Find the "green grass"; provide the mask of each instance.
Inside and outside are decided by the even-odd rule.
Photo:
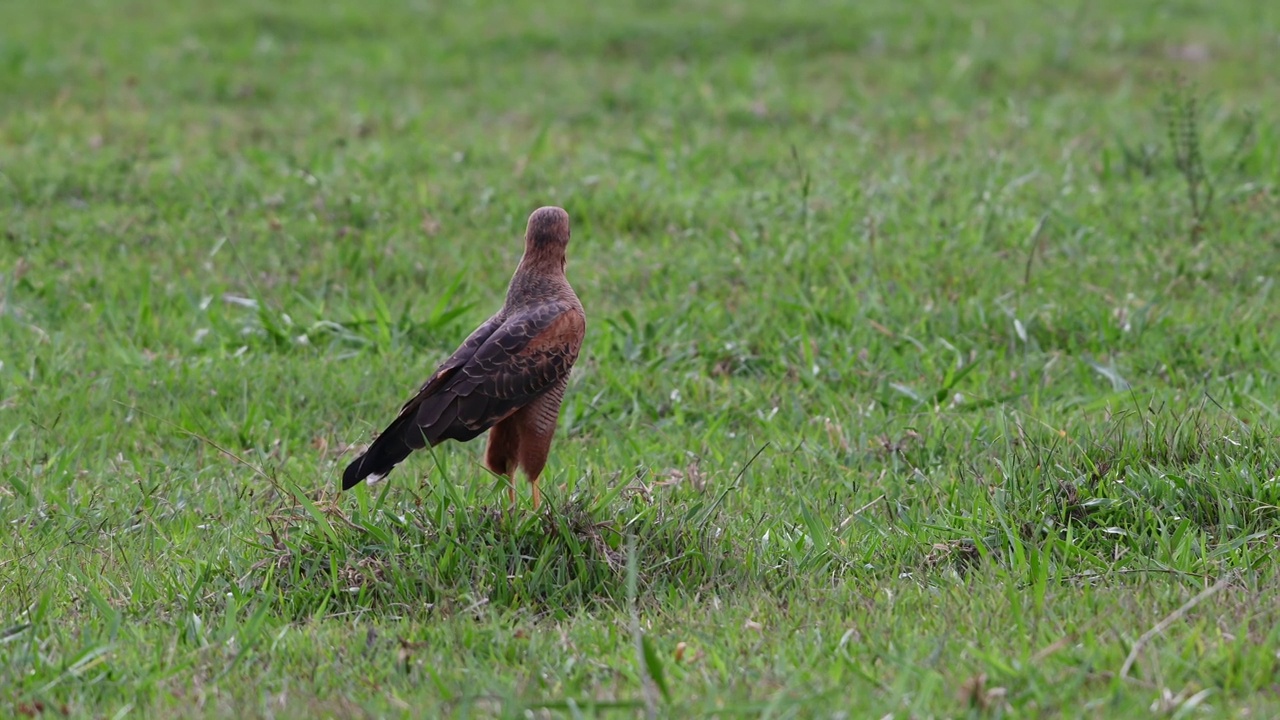
[[[1280,714],[1280,333],[1280,40],[1275,2],[954,2],[426,3],[46,0],[0,7],[0,716],[153,717],[645,716],[877,717],[1202,715],[1266,717]],[[479,442],[416,455],[379,486],[336,494],[347,446],[367,442],[447,352],[501,303],[529,211],[562,204],[574,219],[569,271],[590,323],[544,483],[550,508],[501,514],[506,492],[481,468]]]

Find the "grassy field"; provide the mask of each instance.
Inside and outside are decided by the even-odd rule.
[[[1274,1],[990,2],[463,2],[52,0],[0,4],[0,717],[688,716],[835,717],[1277,716],[1280,706],[1280,156],[1280,9]],[[561,204],[574,219],[568,274],[588,312],[588,331],[543,485],[550,506],[535,516],[523,481],[519,512],[504,517],[505,492],[480,465],[480,442],[417,454],[381,484],[338,495],[339,471],[463,336],[501,304],[529,211]]]

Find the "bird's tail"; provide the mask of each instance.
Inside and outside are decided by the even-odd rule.
[[[426,444],[420,436],[420,431],[413,422],[413,415],[409,413],[398,418],[379,435],[366,451],[347,466],[343,474],[342,490],[348,490],[367,478],[379,481],[412,452]],[[408,441],[408,432],[418,433],[417,443],[411,445]]]

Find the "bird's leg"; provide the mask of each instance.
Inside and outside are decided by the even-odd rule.
[[[503,479],[507,484],[509,507],[513,513],[516,506],[516,498],[515,477],[517,465],[516,461],[519,439],[515,425],[509,421],[503,421],[494,427],[490,432],[485,459],[488,468]]]
[[[547,453],[550,443],[550,434],[540,437],[535,436],[527,442],[521,442],[518,464],[532,486],[533,508],[535,513],[540,509],[542,498],[540,484],[540,477],[546,463]]]

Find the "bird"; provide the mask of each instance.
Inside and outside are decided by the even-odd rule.
[[[516,505],[515,473],[522,469],[532,486],[534,512],[542,504],[538,478],[545,467],[570,374],[579,354],[586,330],[586,312],[565,275],[567,245],[570,239],[570,215],[561,207],[547,206],[535,210],[527,220],[523,255],[512,277],[502,307],[467,337],[452,355],[442,362],[392,421],[343,472],[342,489],[347,490],[366,480],[380,480],[414,451],[450,440],[467,442],[489,431],[484,464],[493,472],[506,478],[512,509]]]

